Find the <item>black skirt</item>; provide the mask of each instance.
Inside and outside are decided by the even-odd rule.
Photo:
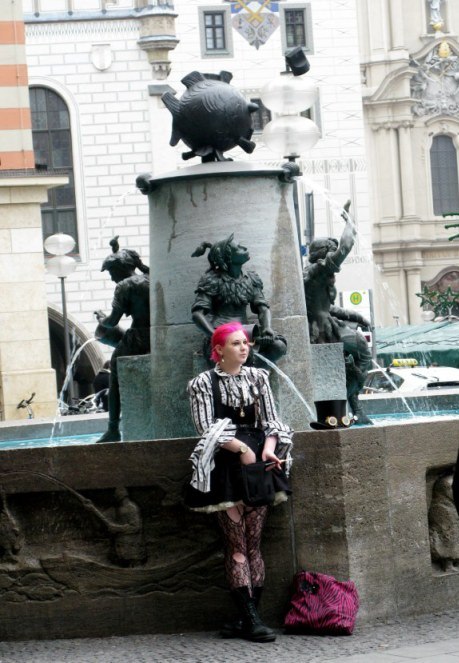
[[[215,468],[211,471],[209,492],[201,492],[188,484],[185,488],[184,501],[185,505],[192,509],[213,510],[222,510],[234,504],[242,503],[242,488],[240,468],[241,463],[239,454],[221,448],[215,455]],[[260,429],[239,427],[235,437],[249,446],[254,452],[258,461],[260,461],[264,445],[265,435]],[[291,494],[289,483],[284,470],[272,469],[275,493]]]

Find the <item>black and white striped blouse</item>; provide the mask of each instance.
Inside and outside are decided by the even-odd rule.
[[[232,375],[224,372],[217,366],[215,370],[219,377],[219,386],[222,403],[234,408],[238,408],[256,403],[256,426],[263,430],[266,436],[277,435],[276,456],[287,459],[287,472],[291,464],[291,451],[293,430],[278,420],[267,370],[250,367],[242,367],[239,375]],[[193,467],[192,486],[203,492],[210,491],[210,474],[215,465],[214,457],[220,446],[234,438],[237,428],[229,418],[217,419],[214,414],[212,385],[209,372],[203,372],[188,383],[192,417],[197,431],[201,438],[190,457]]]

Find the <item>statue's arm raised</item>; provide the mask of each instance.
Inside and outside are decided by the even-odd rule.
[[[354,223],[349,213],[351,202],[349,199],[344,206],[342,215],[341,215],[345,222],[345,227],[341,236],[338,247],[334,253],[330,257],[331,260],[338,269],[347,257],[354,246],[356,231]]]

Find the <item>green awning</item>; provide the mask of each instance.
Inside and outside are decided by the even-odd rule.
[[[375,332],[378,363],[388,366],[393,359],[400,357],[411,357],[416,359],[420,365],[430,365],[434,363],[443,366],[459,368],[459,321],[444,321],[442,322],[434,322],[417,325],[404,325],[396,327],[376,328]]]

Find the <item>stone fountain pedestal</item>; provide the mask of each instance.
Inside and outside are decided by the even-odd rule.
[[[149,182],[150,231],[151,331],[151,387],[150,438],[159,439],[193,435],[194,431],[189,412],[187,382],[201,370],[202,366],[197,369],[196,354],[202,347],[202,334],[191,321],[191,307],[195,297],[194,292],[200,277],[209,266],[206,258],[191,258],[192,251],[203,241],[216,242],[234,233],[235,240],[248,248],[251,258],[245,269],[256,271],[262,278],[266,297],[271,306],[273,329],[288,338],[288,352],[278,366],[293,382],[304,399],[312,405],[314,399],[310,375],[311,364],[308,327],[303,287],[298,234],[293,203],[292,184],[282,181],[285,175],[283,168],[268,167],[262,168],[243,162],[220,162],[188,167],[153,178]],[[305,406],[280,378],[275,386],[280,417],[297,430],[306,428],[310,416]],[[125,439],[132,439],[126,428]]]
[[[14,540],[12,526],[19,532],[19,551],[12,557],[8,545],[2,554],[0,568],[0,637],[4,640],[45,639],[216,630],[234,614],[224,575],[219,531],[210,515],[188,512],[182,505],[182,490],[190,470],[188,458],[197,440],[192,438],[125,443],[76,445],[2,451],[2,485],[8,512],[3,511],[2,539],[6,544]],[[263,541],[267,583],[260,610],[268,625],[280,628],[288,605],[294,571],[302,568],[354,580],[360,595],[359,622],[370,622],[459,608],[459,571],[443,572],[433,563],[429,543],[429,513],[433,481],[454,464],[457,456],[457,419],[393,426],[295,433],[292,478],[293,498],[270,510]],[[111,532],[87,505],[89,501],[111,520],[116,521],[115,490],[124,486],[129,494],[131,512],[137,512],[146,554],[146,562],[124,567],[112,558],[117,532]]]

